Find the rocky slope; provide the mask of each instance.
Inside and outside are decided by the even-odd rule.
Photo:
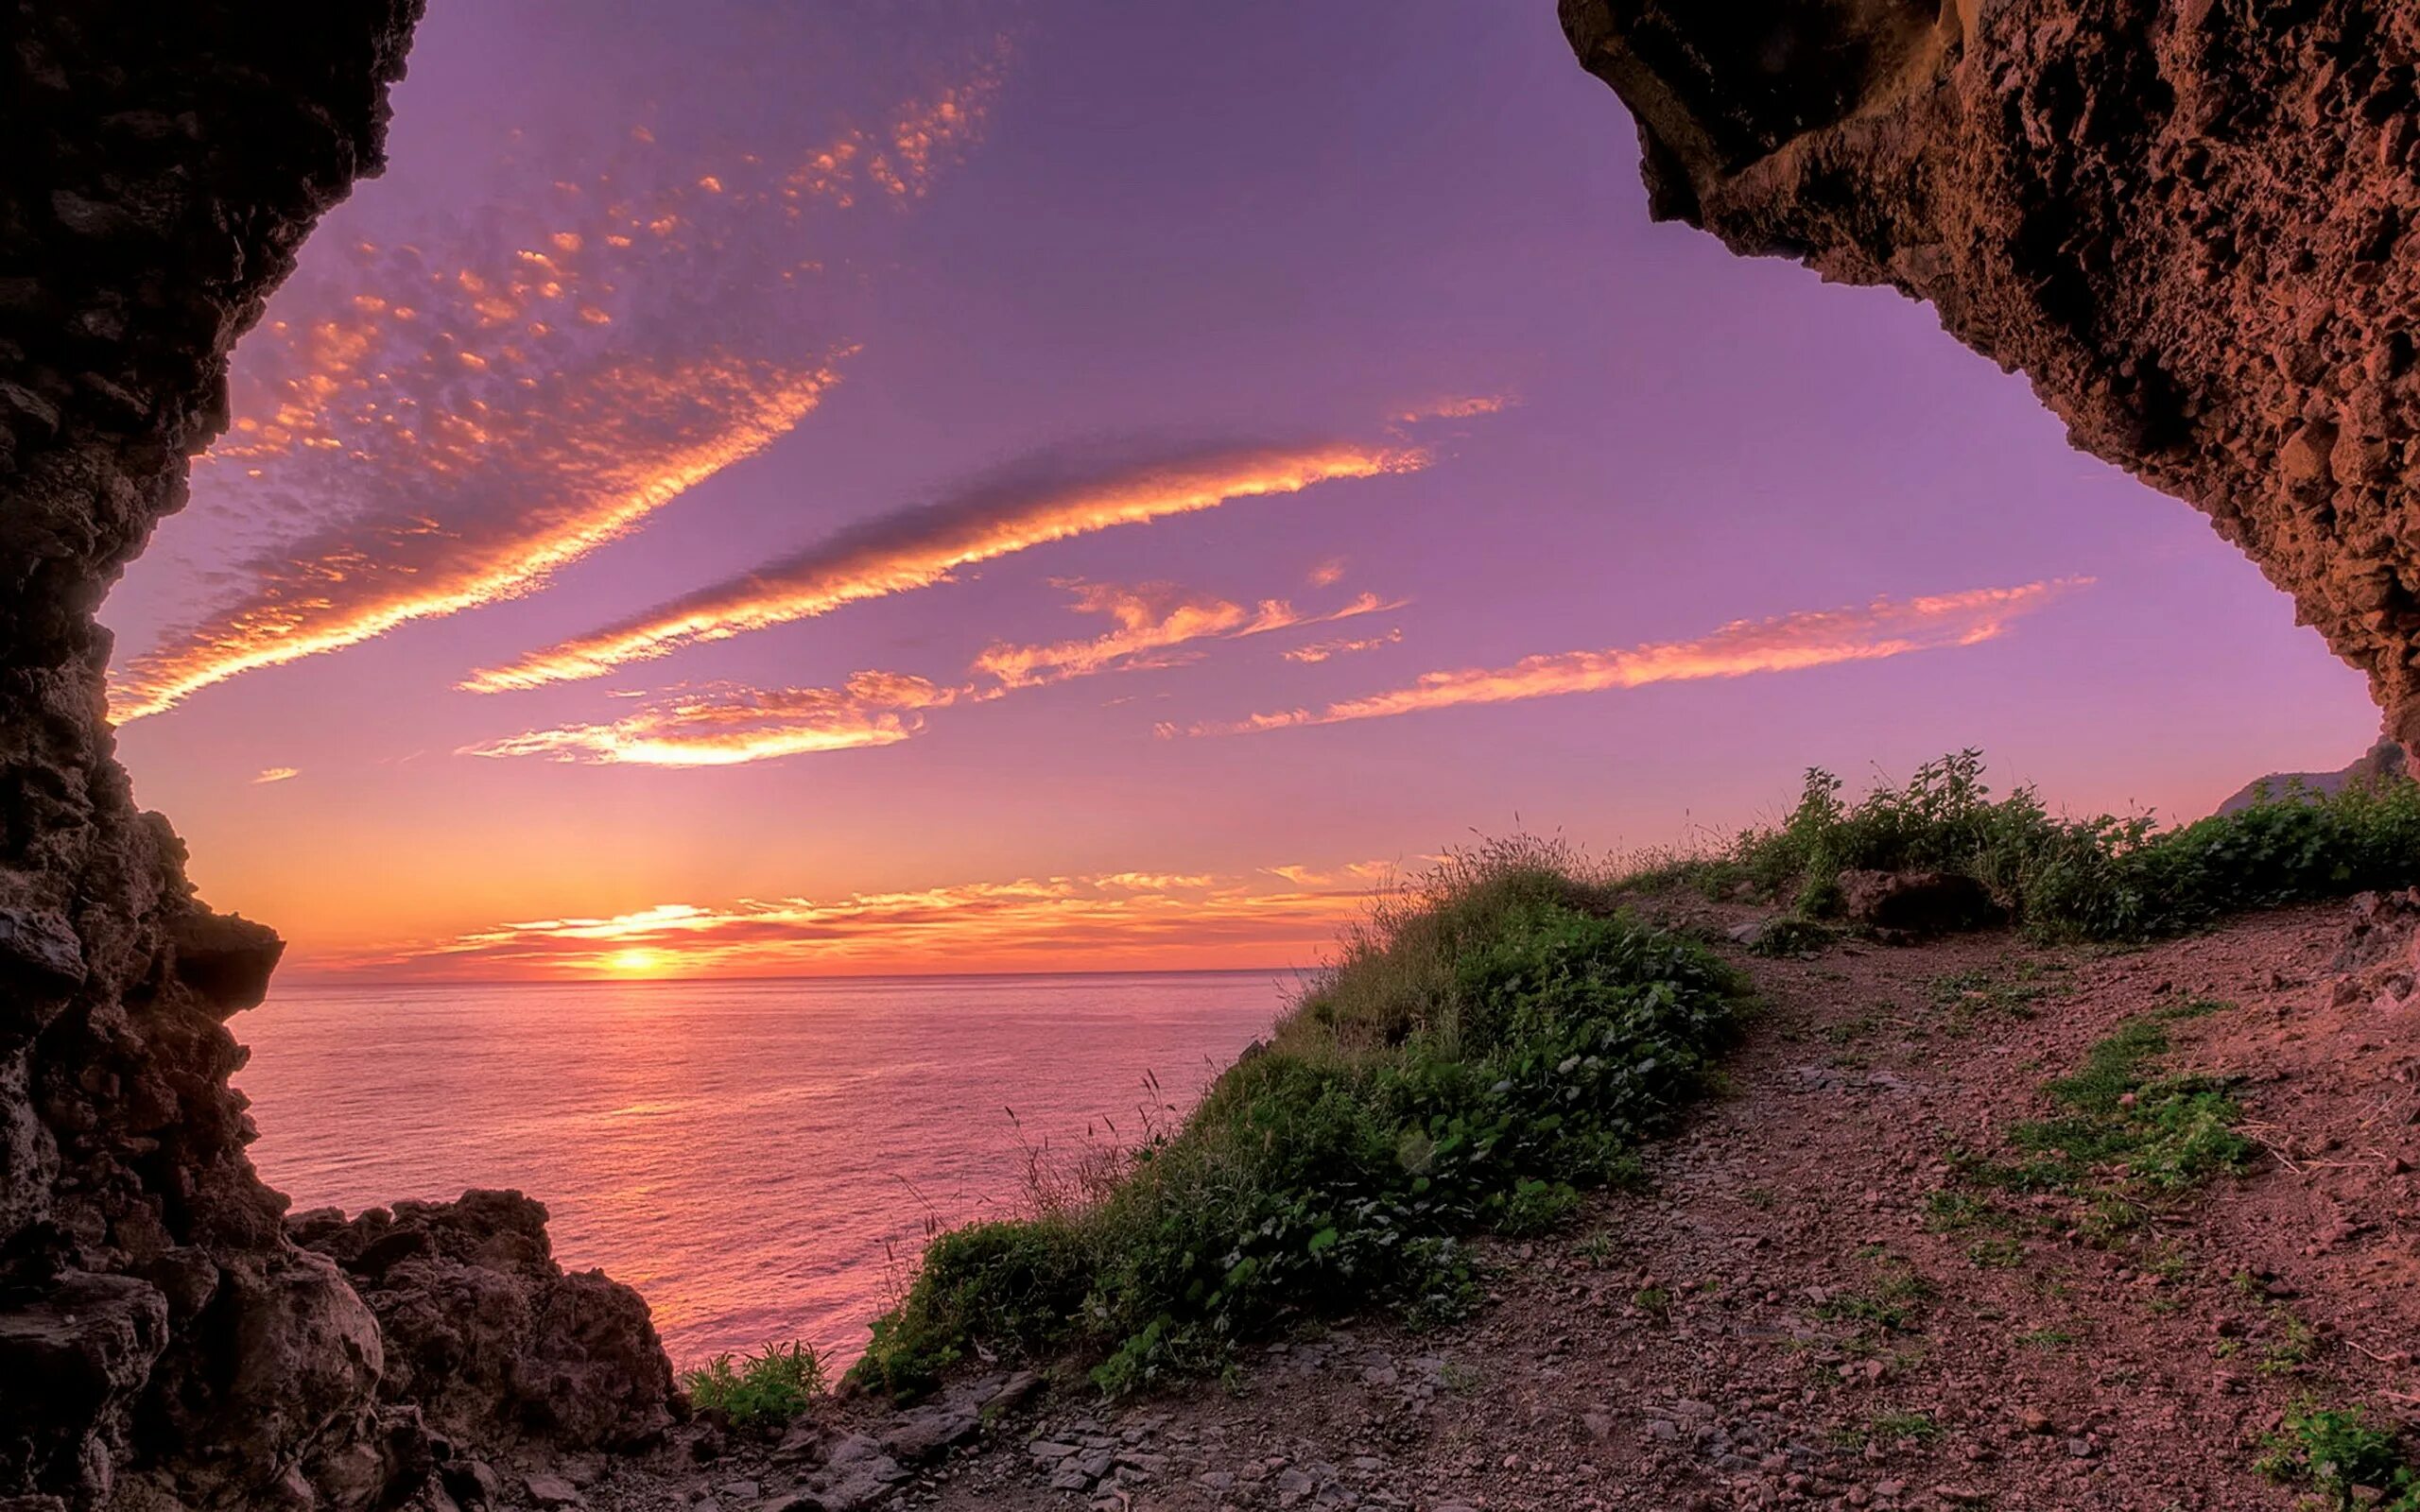
[[[2420,472],[2420,263],[2411,235],[2420,220],[2420,7],[2410,0],[1754,0],[1720,8],[1655,0],[1562,0],[1562,21],[1581,61],[1616,90],[1637,121],[1654,214],[1704,227],[1741,253],[1793,255],[1831,280],[1893,285],[1936,306],[1948,332],[2006,368],[2024,370],[2079,446],[2191,503],[2264,570],[2344,660],[2367,673],[2396,740],[2420,741],[2420,518],[2411,501]]]
[[[396,1389],[418,1341],[374,1314],[337,1262],[285,1239],[282,1197],[260,1183],[244,1153],[253,1129],[228,1078],[244,1057],[224,1021],[260,1000],[282,946],[268,928],[205,909],[183,876],[183,849],[164,818],[136,811],[104,716],[103,672],[110,647],[95,608],[158,520],[184,503],[187,459],[226,425],[226,356],[291,265],[312,221],[379,163],[388,85],[398,77],[420,0],[339,0],[302,9],[212,0],[165,8],[114,0],[67,7],[17,4],[0,79],[0,133],[9,145],[0,218],[0,1506],[14,1512],[70,1506],[292,1508],[369,1506],[418,1493],[448,1444]],[[454,1263],[438,1280],[535,1299],[542,1322],[524,1333],[559,1357],[590,1349],[635,1371],[616,1389],[625,1412],[663,1411],[667,1380],[642,1302],[607,1282],[561,1279],[524,1212],[502,1214],[521,1252],[484,1271]],[[593,1423],[549,1427],[579,1441]]]

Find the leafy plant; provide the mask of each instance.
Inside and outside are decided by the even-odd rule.
[[[2372,1421],[2363,1407],[2325,1408],[2307,1399],[2289,1410],[2282,1429],[2264,1438],[2265,1455],[2256,1463],[2260,1471],[2282,1483],[2308,1487],[2342,1512],[2360,1506],[2375,1506],[2388,1512],[2420,1512],[2420,1473],[2398,1433]]]

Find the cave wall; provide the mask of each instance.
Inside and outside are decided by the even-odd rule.
[[[250,1122],[228,1078],[242,1057],[223,1021],[259,1000],[281,946],[268,930],[206,911],[182,875],[183,850],[164,819],[137,811],[104,715],[103,675],[110,641],[93,618],[103,595],[161,518],[184,503],[186,461],[226,424],[226,355],[292,262],[312,221],[379,163],[388,84],[398,77],[419,0],[346,0],[307,8],[227,3],[16,5],[1,97],[9,151],[0,238],[0,1494],[84,1505],[151,1489],[199,1504],[307,1505],[386,1481],[389,1451],[373,1401],[382,1358],[375,1321],[332,1263],[284,1243],[281,1198],[259,1182],[244,1154]]]
[[[1562,23],[1581,62],[1616,90],[1637,122],[1652,213],[1707,229],[1742,255],[1789,255],[1842,283],[1890,284],[1934,305],[1949,334],[2031,381],[2080,447],[2192,504],[2296,601],[2298,616],[2369,679],[2392,737],[2420,747],[2420,515],[2410,503],[2420,477],[2420,240],[2419,0],[1746,0],[1716,7],[1673,0],[1561,0]]]
[[[244,1057],[225,1021],[260,1001],[282,945],[268,929],[205,909],[183,876],[184,850],[164,819],[137,810],[105,717],[103,674],[111,644],[93,615],[158,521],[185,502],[187,461],[227,424],[226,360],[320,215],[380,165],[389,85],[398,78],[422,0],[32,3],[9,6],[0,161],[0,1510],[365,1507],[429,1494],[428,1460],[447,1448],[393,1388],[404,1361],[337,1260],[286,1240],[284,1198],[260,1182],[244,1152],[253,1129],[230,1078]],[[559,1286],[540,1231],[513,1259],[534,1286]],[[627,1313],[661,1362],[642,1302],[596,1278]],[[544,1216],[529,1204],[507,1213],[525,1230]]]

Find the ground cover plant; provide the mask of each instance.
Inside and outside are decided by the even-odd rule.
[[[1378,903],[1270,1037],[1220,1077],[1183,1125],[1147,1139],[1116,1178],[1079,1201],[1041,1204],[1028,1217],[959,1228],[937,1238],[902,1303],[878,1322],[855,1379],[899,1395],[923,1390],[956,1359],[1076,1350],[1096,1358],[1102,1387],[1128,1391],[1169,1373],[1219,1369],[1236,1342],[1297,1318],[1384,1302],[1416,1322],[1458,1315],[1477,1294],[1472,1233],[1535,1234],[1565,1220],[1582,1190],[1631,1177],[1638,1146],[1702,1089],[1742,1003],[1739,980],[1701,946],[1618,910],[1612,890],[1563,845],[1526,839],[1490,844],[1452,856],[1426,878]]]
[[[2420,1512],[2420,1464],[2394,1430],[2378,1424],[2360,1406],[2329,1408],[2306,1400],[2288,1413],[2282,1429],[2268,1436],[2258,1469],[2284,1484],[2307,1488],[2334,1509],[2374,1506],[2385,1512]]]
[[[1810,768],[1795,807],[1778,823],[1751,827],[1720,844],[1642,868],[1630,880],[1634,886],[1693,885],[1714,895],[1786,902],[1801,917],[1819,920],[1838,911],[1840,873],[1850,869],[1945,871],[1974,878],[2027,930],[2050,938],[2137,939],[2196,928],[2246,909],[2420,884],[2420,783],[2396,781],[2325,794],[2288,783],[2241,811],[2163,831],[2148,815],[2067,817],[2052,815],[2029,786],[1994,799],[1979,751],[1964,750],[1925,765],[1904,784],[1881,783],[1852,804],[1836,774]]]
[[[2173,1049],[2167,1024],[2207,1012],[2217,1005],[2194,998],[2167,1010],[2126,1022],[2088,1049],[2079,1069],[2043,1084],[2050,1115],[2012,1125],[2006,1136],[2015,1158],[2001,1160],[1953,1150],[1952,1165],[1964,1180],[1980,1189],[2063,1194],[2087,1201],[2094,1211],[2085,1230],[2104,1236],[2137,1227],[2153,1206],[2172,1203],[2221,1175],[2240,1173],[2256,1160],[2259,1148],[2236,1129],[2243,1111],[2222,1078],[2165,1072],[2162,1061]],[[1995,1227],[2005,1217],[1992,1204],[1969,1192],[1937,1194],[1931,1211],[1932,1226],[1944,1229]]]

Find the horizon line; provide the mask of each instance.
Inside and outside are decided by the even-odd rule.
[[[560,977],[403,978],[358,978],[337,974],[299,976],[294,985],[372,987],[447,987],[694,985],[711,983],[835,982],[936,980],[1024,979],[1075,976],[1147,976],[1273,973],[1298,976],[1321,969],[1310,965],[1241,967],[1085,969],[991,971],[896,971],[724,975],[650,975]],[[273,999],[278,986],[273,980],[268,994]]]

